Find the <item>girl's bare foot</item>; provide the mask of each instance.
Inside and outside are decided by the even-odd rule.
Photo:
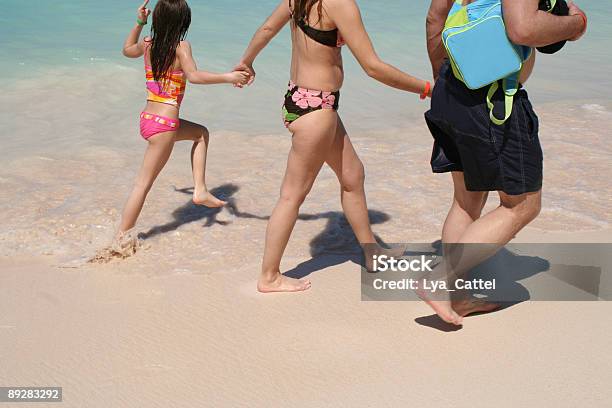
[[[201,192],[194,191],[193,200],[194,204],[199,205],[205,206],[211,208],[217,208],[225,206],[228,203],[219,199],[207,191],[205,190]]]
[[[308,280],[302,280],[290,278],[278,273],[274,278],[268,279],[260,276],[257,286],[258,291],[262,293],[287,292],[297,292],[309,290],[312,283]]]
[[[453,324],[458,326],[462,324],[463,316],[459,314],[453,309],[453,305],[450,300],[433,300],[427,297],[426,291],[421,290],[417,290],[416,292],[419,297],[432,308],[437,315],[444,321],[448,323]]]
[[[455,312],[461,316],[465,317],[475,313],[488,313],[496,310],[500,308],[500,305],[495,303],[485,301],[484,299],[472,298],[467,299],[455,302],[452,303],[452,307]]]
[[[132,256],[141,248],[141,244],[133,229],[125,232],[118,232],[112,242],[104,248],[98,251],[95,256],[88,261],[90,263],[107,263],[114,259],[125,259]]]

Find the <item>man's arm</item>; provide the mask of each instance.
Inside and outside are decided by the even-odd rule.
[[[578,40],[586,29],[586,17],[580,14],[584,14],[578,7],[570,3],[570,16],[558,16],[542,11],[538,10],[539,0],[502,0],[504,19],[509,38],[515,43],[532,47],[540,47],[556,43],[565,40]]]
[[[431,3],[426,22],[427,48],[431,64],[432,65],[433,77],[437,80],[442,63],[447,56],[446,51],[443,45],[441,36],[443,31],[446,19],[454,1],[452,0],[432,0]]]

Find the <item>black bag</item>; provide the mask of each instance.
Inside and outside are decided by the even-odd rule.
[[[550,12],[555,15],[560,16],[565,16],[569,15],[569,8],[565,0],[557,0],[553,6],[553,0],[540,0],[539,5],[539,10]],[[547,54],[553,54],[561,50],[565,45],[567,41],[564,40],[560,42],[546,46],[537,48],[539,52]]]

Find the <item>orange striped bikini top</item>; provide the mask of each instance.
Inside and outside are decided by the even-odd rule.
[[[145,63],[146,83],[148,95],[147,100],[160,103],[168,104],[173,106],[180,107],[182,100],[183,100],[186,88],[186,78],[184,72],[181,70],[169,71],[166,80],[162,82],[156,81],[153,74],[152,68],[148,62],[148,56],[145,51]],[[146,43],[147,52],[151,42],[145,42]]]

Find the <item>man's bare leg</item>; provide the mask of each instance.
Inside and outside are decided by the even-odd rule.
[[[456,278],[496,253],[499,248],[507,243],[524,227],[537,217],[541,208],[541,192],[529,193],[518,196],[513,196],[500,192],[500,207],[480,218],[477,217],[484,206],[485,198],[463,190],[465,186],[462,174],[452,174],[455,185],[455,199],[445,226],[445,238],[450,241],[444,241],[445,247],[452,251],[455,244],[493,244],[476,247],[462,247],[460,260],[449,260],[454,254],[445,254],[445,260],[432,275],[436,279],[446,279],[451,285]],[[442,319],[453,324],[461,324],[462,317],[473,313],[494,311],[498,306],[494,304],[471,298],[464,299],[453,302],[449,297],[435,300],[422,291],[418,293]],[[463,233],[455,240],[457,233],[463,227]],[[456,220],[458,227],[450,226]],[[475,219],[470,224],[469,219]]]

